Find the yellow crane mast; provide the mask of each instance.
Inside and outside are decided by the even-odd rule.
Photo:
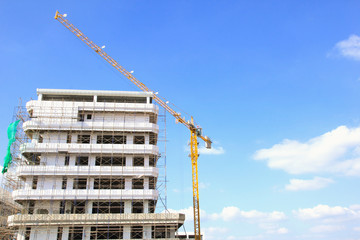
[[[105,60],[137,86],[143,91],[152,93],[153,99],[161,106],[166,109],[169,113],[175,117],[176,121],[183,124],[189,129],[191,134],[190,141],[191,158],[192,168],[193,199],[194,223],[194,230],[195,240],[201,240],[200,221],[199,193],[198,178],[198,169],[197,162],[199,154],[198,153],[198,142],[197,137],[201,138],[205,143],[206,148],[211,148],[211,141],[209,137],[202,135],[202,128],[196,127],[192,116],[190,121],[186,121],[185,117],[181,117],[181,114],[177,112],[170,107],[165,100],[158,96],[158,94],[151,90],[144,84],[134,77],[133,75],[120,65],[101,48],[94,43],[87,37],[77,28],[66,19],[65,20],[66,14],[61,14],[56,10],[55,19],[57,20],[68,29],[77,37],[81,40],[98,54]]]

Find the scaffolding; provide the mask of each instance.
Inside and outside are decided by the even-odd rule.
[[[2,223],[8,218],[5,228],[9,237],[4,239],[34,240],[51,239],[63,240],[76,239],[177,239],[176,234],[179,227],[183,225],[185,218],[183,214],[168,213],[167,209],[166,184],[166,112],[159,113],[159,108],[153,104],[151,96],[146,93],[130,92],[38,89],[38,100],[29,101],[25,107],[21,105],[16,108],[15,120],[21,119],[15,142],[12,147],[12,153],[15,157],[9,170],[4,176],[3,184],[13,205],[11,211],[7,211],[6,204],[2,204]]]

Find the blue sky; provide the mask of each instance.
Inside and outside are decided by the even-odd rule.
[[[237,239],[241,240],[260,239],[360,240],[360,193],[358,189],[360,172],[360,124],[359,103],[360,79],[360,18],[358,1],[143,1],[36,1],[1,1],[0,3],[0,45],[1,113],[0,154],[4,156],[7,144],[6,131],[19,97],[26,101],[36,97],[36,88],[124,90],[137,91],[136,87],[109,66],[53,18],[56,9],[68,15],[68,19],[100,46],[106,45],[106,51],[128,70],[133,70],[136,77],[169,101],[192,115],[214,141],[215,151],[202,153],[199,159],[200,193],[200,204],[202,211],[202,230],[207,239]],[[168,208],[191,213],[192,200],[190,160],[187,156],[188,131],[182,126],[175,124],[172,117],[167,117],[167,139]],[[191,232],[192,220],[189,214],[186,230]]]

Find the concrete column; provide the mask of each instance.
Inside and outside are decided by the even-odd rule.
[[[71,214],[71,202],[67,201],[65,203],[65,214]]]
[[[87,226],[88,227],[84,227],[83,232],[83,240],[90,240],[91,232],[91,227]]]
[[[92,155],[90,155],[89,158],[89,166],[95,166],[96,161],[96,157]]]
[[[26,177],[24,189],[27,190],[33,189],[32,188],[32,181],[33,181],[32,177]]]
[[[89,214],[91,214],[92,213],[93,201],[87,201],[86,209],[86,213]]]
[[[148,145],[149,145],[149,134],[145,134],[145,144]]]
[[[69,166],[75,166],[75,164],[76,156],[72,155],[70,155],[69,162]]]
[[[89,178],[88,181],[88,189],[94,189],[94,178]]]
[[[126,156],[126,165],[127,167],[132,166],[133,166],[133,160],[132,156]]]
[[[125,189],[128,190],[132,189],[132,179],[130,178],[125,178]]]
[[[94,96],[94,97],[93,101],[96,102],[97,102],[97,97],[99,96],[95,95]]]
[[[134,136],[131,134],[127,134],[126,136],[127,140],[126,138],[126,144],[133,144],[133,140]]]
[[[131,213],[132,211],[132,206],[131,201],[125,201],[124,204],[124,213]]]
[[[151,239],[151,233],[152,227],[150,226],[144,226],[143,229],[143,238],[146,239]]]
[[[149,167],[149,157],[147,154],[144,158],[144,167]]]
[[[38,100],[41,101],[43,97],[43,94],[39,94],[38,96]]]
[[[31,143],[38,143],[39,135],[39,133],[38,132],[34,132],[33,135],[33,139],[32,137]]]
[[[131,227],[129,226],[124,226],[123,229],[123,239],[130,239],[131,235]]]
[[[146,177],[144,179],[144,189],[147,189],[145,190],[149,189],[149,179],[150,178]]]
[[[149,213],[149,201],[148,200],[144,200],[143,203],[144,213]]]
[[[68,178],[67,181],[67,188],[65,189],[69,190],[72,190],[73,188],[74,178]]]
[[[63,229],[62,240],[68,240],[69,231],[69,227],[63,227]]]
[[[26,228],[24,227],[20,227],[17,234],[17,238],[15,239],[20,240],[24,240],[25,238]]]
[[[92,134],[90,137],[90,144],[96,144],[97,142],[97,135],[96,134]]]
[[[77,133],[72,133],[71,136],[71,143],[77,143],[78,135]]]

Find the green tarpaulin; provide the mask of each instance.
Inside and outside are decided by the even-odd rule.
[[[12,160],[11,149],[11,145],[15,142],[16,138],[16,134],[18,123],[19,125],[20,120],[18,120],[10,124],[7,130],[8,140],[9,141],[8,144],[7,153],[4,160],[4,164],[2,172],[3,174],[6,173],[9,166]]]

